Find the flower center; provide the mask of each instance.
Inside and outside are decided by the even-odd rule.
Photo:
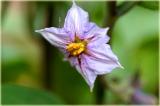
[[[76,56],[80,54],[85,51],[86,45],[86,43],[82,41],[81,42],[73,43],[68,44],[66,48],[68,52],[71,52],[69,53],[73,56]]]

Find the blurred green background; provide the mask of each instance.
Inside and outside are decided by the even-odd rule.
[[[158,26],[159,18],[159,10],[158,1],[108,1],[100,1],[76,2],[79,6],[88,12],[90,16],[90,20],[102,27],[110,26],[109,35],[111,38],[110,43],[114,52],[119,58],[120,63],[123,65],[124,69],[116,69],[111,73],[97,79],[92,94],[90,91],[88,86],[79,73],[67,62],[63,62],[63,55],[56,48],[52,46],[39,34],[34,32],[35,30],[53,26],[56,27],[63,27],[65,17],[68,10],[72,6],[72,1],[50,2],[28,2],[9,1],[7,2],[3,1],[1,11],[2,15],[1,20],[2,38],[1,53],[1,63],[2,69],[1,73],[2,79],[2,104],[158,104],[159,97],[159,80],[158,65],[159,67],[158,58],[158,38],[159,30]]]

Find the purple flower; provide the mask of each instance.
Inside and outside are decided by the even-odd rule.
[[[109,28],[102,28],[98,27],[95,23],[89,22],[89,17],[87,12],[82,9],[73,2],[72,6],[69,10],[65,19],[64,27],[62,28],[56,28],[54,27],[38,30],[35,32],[41,33],[45,39],[47,39],[52,45],[57,47],[64,53],[65,57],[65,59],[69,61],[77,70],[83,77],[87,83],[90,87],[91,92],[92,91],[96,77],[99,75],[105,74],[111,72],[114,68],[121,67],[122,67],[118,61],[118,58],[114,54],[108,44],[105,44],[109,41],[109,37],[106,34]]]

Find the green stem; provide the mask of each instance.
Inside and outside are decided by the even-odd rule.
[[[52,86],[51,85],[52,78],[51,80],[52,76],[52,73],[50,68],[51,64],[51,58],[53,54],[52,55],[51,48],[52,48],[50,44],[44,39],[43,39],[45,47],[45,59],[44,64],[45,62],[44,77],[44,85],[46,89],[51,90]],[[49,2],[47,5],[46,14],[47,18],[46,23],[46,27],[52,27],[53,17],[53,4]]]

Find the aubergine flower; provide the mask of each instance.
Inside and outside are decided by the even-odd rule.
[[[89,18],[88,13],[78,6],[77,6],[74,1],[72,6],[69,10],[65,19],[64,26],[63,28],[58,28],[52,27],[39,30],[35,31],[41,34],[42,34],[45,39],[49,41],[52,45],[57,47],[64,53],[65,57],[65,59],[69,61],[77,70],[83,77],[87,83],[90,87],[91,92],[92,91],[96,77],[99,75],[105,74],[111,72],[114,68],[121,67],[122,67],[118,61],[118,59],[115,54],[111,51],[110,45],[106,44],[109,40],[109,38],[106,34],[109,28],[102,28],[98,27],[95,23],[89,22]]]

